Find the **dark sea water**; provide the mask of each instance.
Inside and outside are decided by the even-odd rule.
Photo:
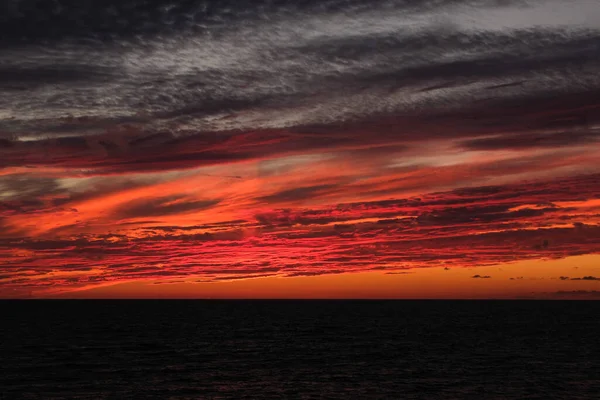
[[[140,398],[179,399],[508,399],[600,399],[600,302],[534,301],[6,301],[0,303],[2,322],[0,329],[0,399],[117,399]]]

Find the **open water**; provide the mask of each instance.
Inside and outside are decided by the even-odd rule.
[[[0,301],[0,399],[117,399],[140,398],[175,399],[583,399],[600,399],[600,302],[565,301],[136,301]]]

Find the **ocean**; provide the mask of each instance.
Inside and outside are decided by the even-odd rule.
[[[337,399],[600,399],[600,302],[587,301],[374,301],[186,300],[93,300],[71,301],[0,301],[0,399],[11,399]]]

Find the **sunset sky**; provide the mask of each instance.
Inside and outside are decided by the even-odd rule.
[[[20,0],[0,4],[0,298],[470,298],[600,299],[600,3],[596,0],[559,0],[291,1],[138,1]]]

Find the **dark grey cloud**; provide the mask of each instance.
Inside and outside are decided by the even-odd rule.
[[[303,271],[290,272],[285,275],[287,277],[308,277],[324,275],[333,274],[340,274],[345,272],[347,271],[341,270],[324,269],[318,270],[319,269],[315,270]]]
[[[567,31],[524,30],[510,33],[494,32],[488,33],[451,31],[435,31],[417,36],[398,39],[394,36],[389,37],[370,37],[357,43],[350,38],[338,48],[327,42],[322,45],[336,58],[343,57],[346,52],[349,58],[369,58],[387,51],[391,59],[397,58],[404,52],[429,62],[416,65],[408,61],[408,65],[392,67],[384,64],[381,72],[367,71],[352,77],[344,84],[381,86],[389,85],[391,91],[405,86],[420,87],[424,91],[460,86],[484,79],[523,78],[528,76],[531,70],[543,74],[550,69],[563,69],[583,64],[597,65],[600,61],[600,46],[597,34],[588,32],[574,33]],[[449,49],[460,51],[471,51],[476,54],[462,60],[442,61],[427,58],[432,51],[444,52]],[[504,84],[488,86],[497,90],[516,86],[514,80]],[[522,86],[530,86],[529,79],[516,81]],[[490,43],[500,47],[497,51],[490,51]],[[531,75],[532,80],[538,80],[537,76]],[[423,88],[423,83],[429,85]]]
[[[341,184],[325,184],[323,185],[319,185],[289,189],[275,193],[270,195],[257,198],[257,200],[261,202],[272,203],[304,200],[308,200],[338,187]]]
[[[217,130],[268,128],[337,123],[405,113],[429,114],[438,109],[463,109],[494,97],[488,108],[499,101],[579,92],[598,88],[599,35],[595,19],[600,17],[600,8],[590,1],[580,0],[579,7],[568,8],[556,1],[431,1],[421,2],[382,0],[367,5],[357,1],[292,2],[288,1],[231,2],[202,1],[168,2],[109,1],[99,4],[69,0],[44,1],[18,0],[3,3],[0,21],[0,107],[6,110],[0,115],[0,138],[5,133],[17,133],[20,137],[64,135],[74,127],[57,122],[67,116],[94,118],[98,126],[107,130],[135,120],[149,136],[161,129],[171,131],[192,130],[197,133]],[[80,125],[80,135],[98,133],[92,126]],[[494,95],[486,94],[484,88],[494,88]]]
[[[192,31],[198,34],[205,34],[218,29],[226,24],[234,24],[241,20],[257,20],[292,15],[299,12],[327,14],[342,11],[359,12],[377,7],[408,12],[420,12],[462,5],[473,7],[498,7],[527,4],[527,1],[500,0],[453,0],[405,1],[374,0],[367,5],[362,2],[352,0],[338,1],[324,1],[312,0],[302,1],[240,0],[203,0],[174,2],[167,0],[156,0],[147,2],[108,0],[99,3],[74,0],[6,0],[0,6],[0,35],[5,45],[16,43],[36,43],[41,40],[49,42],[71,39],[102,41],[168,34],[179,31]]]
[[[61,187],[57,180],[53,178],[37,177],[27,174],[15,174],[10,176],[0,176],[0,217],[9,215],[32,213],[57,207],[58,205],[53,200],[65,194],[65,189]],[[0,227],[2,223],[0,218]]]
[[[600,277],[590,276],[586,276],[582,277],[570,278],[570,280],[581,281],[600,281]]]
[[[215,281],[231,281],[248,279],[257,278],[269,277],[276,276],[276,274],[252,274],[250,275],[243,275],[225,276],[221,276],[212,278],[208,280],[200,281],[198,282]]]
[[[111,76],[117,71],[92,65],[50,65],[46,66],[33,64],[24,66],[17,65],[13,67],[0,65],[0,89],[9,91],[12,90],[27,90],[35,87],[39,85],[50,85],[70,83],[74,84],[81,81],[89,81],[96,80],[101,82],[111,78]]]
[[[468,149],[479,150],[518,149],[553,147],[561,147],[573,145],[579,145],[597,143],[600,139],[600,130],[572,130],[556,133],[552,132],[546,133],[521,133],[513,135],[501,135],[496,137],[475,139],[463,142],[462,145]]]

